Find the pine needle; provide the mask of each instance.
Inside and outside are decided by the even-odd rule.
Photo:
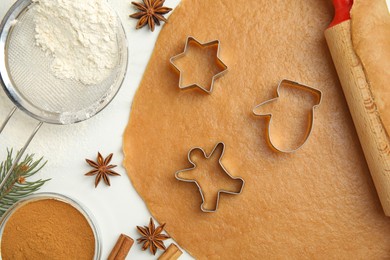
[[[47,161],[43,162],[43,157],[35,161],[34,158],[34,154],[30,155],[26,155],[22,161],[17,164],[12,173],[6,182],[4,186],[0,191],[0,217],[4,214],[6,210],[19,200],[27,196],[40,189],[41,186],[51,179],[46,179],[44,180],[40,179],[36,181],[28,181],[27,179],[32,176],[36,173],[40,171],[45,165]],[[7,156],[6,160],[0,163],[0,182],[2,182],[5,176],[12,165],[14,160],[13,154],[13,150],[7,150]]]

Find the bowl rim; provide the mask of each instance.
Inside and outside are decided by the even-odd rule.
[[[112,72],[117,70],[115,80],[110,85],[101,97],[94,102],[84,106],[76,111],[63,111],[59,112],[51,109],[49,110],[37,106],[36,102],[32,103],[18,89],[9,73],[9,68],[7,60],[8,46],[9,38],[14,28],[14,21],[19,19],[21,14],[30,10],[36,3],[31,0],[16,0],[5,15],[0,24],[0,83],[5,93],[17,108],[36,120],[51,124],[60,125],[65,125],[77,123],[87,120],[103,111],[113,100],[119,92],[123,84],[126,77],[129,65],[129,56],[128,41],[124,25],[117,11],[109,5],[107,6],[116,16],[118,23],[116,30],[118,49],[118,63],[116,68]]]
[[[0,220],[0,259],[2,259],[1,252],[2,236],[6,225],[13,213],[23,206],[31,202],[49,199],[52,199],[66,203],[78,210],[85,218],[91,228],[94,235],[95,241],[95,250],[93,259],[100,259],[102,251],[102,239],[100,230],[96,223],[96,220],[88,209],[83,204],[76,200],[66,195],[54,192],[38,192],[25,197],[19,200],[6,211]]]

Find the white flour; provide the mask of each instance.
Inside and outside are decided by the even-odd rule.
[[[66,78],[76,80],[87,85],[92,84],[96,84],[108,77],[118,61],[118,49],[116,35],[118,24],[117,18],[115,14],[108,5],[106,0],[32,0],[38,4],[36,14],[34,18],[36,35],[35,36],[36,44],[49,55],[52,55],[54,59],[52,63],[51,68],[55,76],[62,79]]]

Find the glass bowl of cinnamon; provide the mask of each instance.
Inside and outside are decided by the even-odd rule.
[[[49,193],[48,192],[34,194],[18,201],[9,209],[4,214],[0,221],[0,259],[100,259],[102,246],[100,232],[92,215],[82,204],[67,196],[56,193]]]

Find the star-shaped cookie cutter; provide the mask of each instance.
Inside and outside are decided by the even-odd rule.
[[[295,152],[303,147],[307,142],[312,132],[314,125],[314,112],[317,107],[321,104],[322,98],[322,92],[319,90],[297,82],[286,79],[284,79],[279,82],[276,92],[278,97],[266,101],[254,107],[252,111],[255,116],[268,116],[269,118],[267,132],[267,137],[268,141],[272,148],[279,152],[286,153],[291,153]],[[318,100],[317,104],[312,107],[310,117],[310,124],[306,134],[303,141],[297,148],[289,150],[284,150],[277,147],[273,142],[270,134],[270,130],[272,118],[272,113],[256,113],[256,109],[261,106],[275,101],[280,97],[280,90],[281,86],[286,86],[298,88],[302,89],[309,92],[313,93],[317,96],[317,100]]]
[[[199,147],[192,147],[188,153],[188,160],[192,166],[192,167],[177,171],[175,174],[175,178],[180,181],[192,183],[196,184],[199,190],[202,199],[202,203],[200,207],[203,212],[216,212],[218,208],[221,193],[225,193],[235,195],[241,194],[245,184],[245,180],[240,177],[235,177],[230,174],[223,165],[221,161],[224,154],[225,148],[225,144],[222,142],[218,142],[215,146],[209,155],[207,155],[207,154],[203,148]],[[223,171],[232,179],[235,180],[241,180],[242,182],[240,190],[238,192],[234,192],[225,190],[222,189],[218,190],[217,195],[216,205],[214,210],[205,209],[203,206],[205,202],[204,194],[200,185],[196,180],[191,180],[180,178],[179,175],[180,173],[193,170],[197,167],[195,163],[191,160],[190,156],[193,150],[200,150],[203,154],[206,159],[210,159],[219,145],[222,145],[222,151],[220,156],[218,160],[218,162]]]
[[[179,74],[179,88],[183,90],[186,89],[197,87],[203,91],[209,94],[211,94],[213,90],[214,82],[214,81],[220,77],[228,71],[228,66],[221,60],[219,56],[220,48],[220,41],[218,40],[214,40],[209,42],[203,43],[202,43],[196,39],[192,36],[188,36],[186,40],[185,46],[183,52],[170,58],[170,62],[175,69]],[[186,55],[188,50],[188,47],[191,42],[195,43],[203,48],[205,48],[210,46],[217,45],[217,52],[216,56],[218,63],[223,69],[223,70],[213,76],[212,79],[210,86],[210,89],[206,89],[206,88],[197,83],[192,83],[184,86],[182,85],[183,77],[183,72],[176,66],[174,62],[179,59]]]

